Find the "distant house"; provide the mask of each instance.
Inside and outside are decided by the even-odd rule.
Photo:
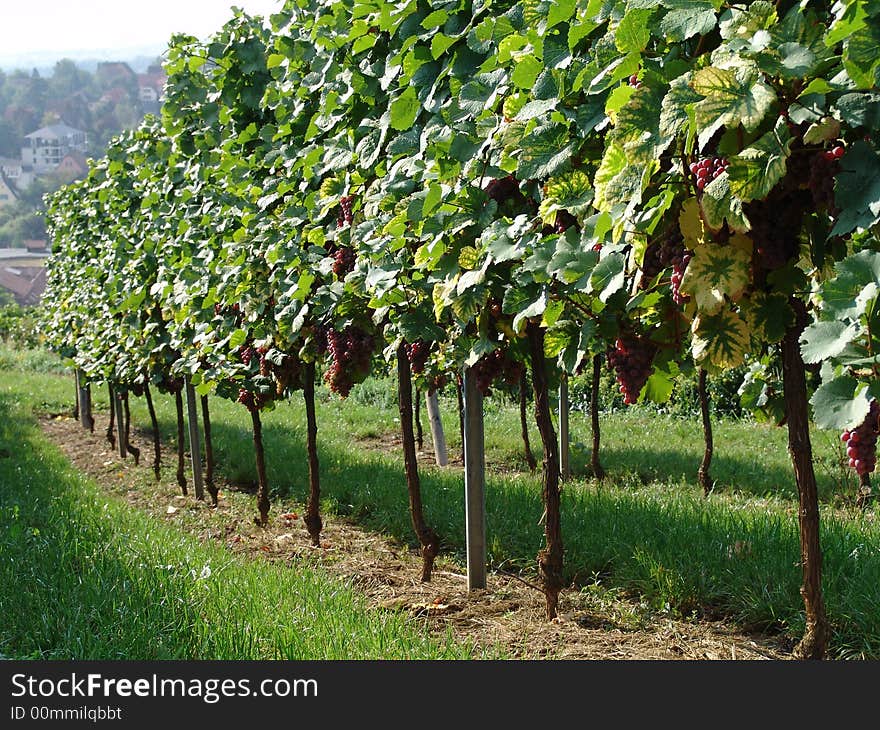
[[[39,253],[48,253],[47,242],[44,238],[37,240],[25,240],[25,247],[28,253],[32,254]]]
[[[73,151],[64,157],[55,170],[55,174],[59,177],[68,182],[83,178],[88,172],[88,163],[86,157],[79,152]]]
[[[167,79],[167,77],[161,67],[151,66],[147,73],[138,75],[139,97],[145,112],[150,113],[158,113],[164,98],[164,90]]]
[[[86,149],[87,139],[85,132],[71,127],[62,122],[38,130],[25,136],[25,145],[22,150],[22,163],[33,168],[38,175],[55,169],[67,155],[73,152],[85,153]]]
[[[2,170],[0,170],[0,208],[14,204],[20,197],[15,187]]]
[[[129,65],[123,62],[103,62],[98,64],[96,71],[96,75],[102,86],[109,87],[120,85],[124,86],[136,81],[136,75]]]
[[[35,175],[32,167],[23,164],[21,160],[17,160],[8,158],[0,158],[0,170],[5,174],[7,178],[18,191],[23,191],[27,189],[35,179]]]
[[[7,266],[0,268],[0,287],[12,293],[15,300],[19,305],[27,306],[35,305],[39,303],[46,286],[46,272],[44,266],[18,267]]]

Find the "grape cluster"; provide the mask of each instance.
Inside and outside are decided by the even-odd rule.
[[[334,254],[333,272],[340,280],[345,278],[347,274],[355,269],[356,256],[354,250],[349,247],[344,246],[337,249]]]
[[[638,77],[638,74],[634,73],[628,79],[628,84],[632,87],[637,89],[641,87],[641,83]]]
[[[341,331],[331,328],[327,332],[327,349],[332,361],[324,377],[332,391],[344,398],[348,396],[355,383],[369,372],[370,363],[375,344],[372,336],[355,326],[349,326]]]
[[[804,211],[812,207],[812,198],[809,192],[797,189],[792,189],[783,181],[762,201],[756,200],[745,204],[744,211],[752,226],[751,234],[760,265],[767,270],[774,270],[782,267],[792,258],[798,255],[800,248],[799,234],[803,223]]]
[[[673,272],[671,278],[671,292],[674,303],[678,305],[683,305],[688,301],[689,297],[681,293],[680,289],[683,278],[691,257],[690,252],[685,252],[678,260],[673,263]]]
[[[559,234],[564,234],[569,228],[573,227],[577,230],[579,230],[577,219],[566,210],[561,210],[557,212],[554,227],[554,231]]]
[[[256,405],[254,395],[252,392],[244,388],[239,388],[238,403],[242,404],[250,411],[255,410]]]
[[[841,439],[845,444],[850,467],[854,468],[860,476],[873,472],[876,466],[876,449],[878,434],[878,419],[880,419],[880,404],[875,400],[871,400],[869,413],[861,425],[852,430],[847,430],[842,433]]]
[[[491,386],[499,378],[503,378],[504,382],[511,386],[519,384],[523,366],[520,362],[510,357],[506,350],[498,349],[480,358],[473,367],[474,374],[476,378],[477,386],[483,395],[487,397],[491,395]]]
[[[259,364],[260,374],[265,377],[269,376],[271,371],[270,368],[271,363],[268,360],[266,356],[269,348],[266,346],[261,346],[257,351],[259,355]]]
[[[653,358],[657,350],[657,346],[645,337],[633,335],[623,335],[615,341],[615,348],[608,352],[608,362],[615,371],[621,392],[627,405],[633,404],[637,401],[641,391],[651,374]]]
[[[514,200],[522,196],[518,182],[512,174],[508,176],[491,180],[484,190],[490,199],[494,200],[500,205],[508,200]]]
[[[254,348],[249,345],[245,345],[239,348],[239,356],[241,361],[245,366],[249,366],[255,354]]]
[[[834,204],[834,178],[840,171],[840,159],[845,153],[845,148],[839,144],[830,149],[825,150],[811,156],[808,182],[808,186],[816,209],[826,211],[833,216],[838,212]]]
[[[354,196],[345,196],[340,198],[340,209],[338,214],[337,225],[339,228],[343,227],[347,224],[350,225],[353,221],[353,212]]]
[[[702,192],[705,186],[725,171],[729,166],[729,161],[723,158],[717,157],[707,157],[695,162],[691,163],[690,170],[695,179],[697,190]]]
[[[405,349],[407,357],[411,365],[412,372],[416,374],[420,374],[424,372],[427,361],[430,355],[431,347],[430,343],[426,343],[421,339],[405,345]]]
[[[673,267],[671,282],[672,297],[676,304],[684,304],[688,298],[680,293],[680,287],[684,274],[691,257],[691,252],[686,249],[683,236],[678,228],[675,228],[658,241],[652,242],[647,248],[642,268],[643,275],[640,286],[645,289],[649,284],[660,272],[669,267]]]

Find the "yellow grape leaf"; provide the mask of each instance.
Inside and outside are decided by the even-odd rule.
[[[752,240],[741,234],[734,234],[726,245],[710,243],[701,243],[694,247],[694,253],[687,267],[680,287],[681,292],[692,297],[699,313],[714,314],[725,304],[725,297],[733,301],[743,293],[751,278]]]
[[[460,268],[467,270],[472,270],[477,268],[481,255],[477,249],[471,246],[466,246],[460,252],[458,261]]]
[[[701,313],[694,321],[692,327],[692,356],[697,365],[713,371],[735,368],[742,364],[750,347],[749,327],[739,314],[729,308],[724,308],[713,314]]]
[[[705,228],[701,217],[699,202],[697,198],[693,197],[686,200],[683,204],[679,219],[680,230],[683,236],[686,249],[695,250],[705,239]]]

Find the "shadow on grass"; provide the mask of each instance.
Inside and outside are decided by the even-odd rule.
[[[746,503],[721,495],[705,500],[696,490],[672,489],[659,485],[626,489],[574,481],[563,489],[563,526],[568,580],[588,584],[596,575],[674,613],[730,617],[747,627],[784,632],[794,641],[805,626],[800,595],[799,543],[795,511]],[[826,601],[835,633],[834,646],[839,655],[880,655],[880,530],[872,521],[829,517],[822,521]],[[324,507],[414,545],[401,460],[395,456],[366,451],[354,445],[343,448],[322,433],[318,425]],[[531,568],[543,541],[539,478],[531,475],[487,476],[488,557],[491,566]],[[422,469],[423,496],[427,520],[440,534],[446,550],[464,558],[464,505],[462,472],[431,467]],[[303,429],[265,418],[264,433],[270,479],[274,493],[303,501],[307,493],[307,471]],[[252,477],[254,468],[249,430],[218,419],[214,423],[215,448],[220,456],[219,471]],[[720,465],[738,469],[736,459]]]

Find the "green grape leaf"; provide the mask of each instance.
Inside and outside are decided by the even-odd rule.
[[[616,124],[611,136],[615,143],[623,147],[630,162],[649,162],[657,159],[669,145],[673,136],[663,136],[660,129],[661,111],[665,91],[665,87],[659,88],[654,85],[644,85],[632,94],[627,104],[618,111]]]
[[[544,188],[544,197],[539,208],[539,214],[544,222],[551,226],[555,220],[556,214],[559,210],[566,210],[574,216],[578,216],[588,211],[593,198],[593,188],[589,177],[583,170],[572,170],[548,180]]]
[[[698,137],[699,144],[702,149],[712,136],[723,126],[736,127],[741,124],[748,131],[755,129],[762,121],[776,99],[776,92],[762,79],[755,66],[743,65],[732,68],[707,67],[696,72],[692,81],[692,88],[705,98],[694,106],[697,127],[700,131]]]
[[[845,350],[848,345],[859,335],[859,328],[854,325],[838,320],[816,322],[808,326],[804,331],[800,339],[802,355],[805,363],[818,363],[835,357]]]
[[[615,43],[619,51],[623,53],[643,51],[649,43],[651,35],[649,24],[654,12],[650,9],[628,9],[615,30]]]
[[[880,84],[880,55],[876,52],[880,44],[880,19],[871,19],[861,28],[857,30],[849,37],[844,49],[843,59],[845,68],[851,78],[858,88],[871,89]]]
[[[785,120],[781,118],[777,121],[775,128],[761,137],[752,145],[730,159],[730,165],[728,170],[730,193],[744,202],[765,198],[786,173],[786,161],[790,153],[791,137]]]
[[[691,118],[688,112],[689,107],[701,100],[702,96],[695,92],[691,86],[693,76],[691,72],[687,72],[672,81],[661,105],[659,132],[661,138],[673,138],[688,129],[691,124]]]
[[[410,85],[391,103],[390,112],[390,123],[392,128],[399,131],[406,131],[412,127],[419,113],[421,106],[414,86]]]
[[[516,174],[517,178],[523,180],[534,178],[543,179],[558,175],[570,166],[575,144],[571,139],[567,127],[560,124],[552,124],[537,128],[518,142],[518,148],[510,153],[518,162]]]
[[[695,319],[692,326],[692,355],[695,363],[709,370],[731,369],[739,366],[744,362],[746,353],[750,351],[750,340],[748,324],[738,314],[728,308],[724,308],[713,314],[701,313]]]
[[[590,277],[589,286],[590,292],[599,292],[599,299],[604,303],[624,286],[625,282],[626,266],[624,255],[617,253],[610,253],[602,258],[594,268]]]
[[[807,131],[805,132],[803,140],[805,144],[820,144],[826,141],[835,140],[839,138],[841,133],[841,127],[840,122],[832,117],[825,117],[818,122],[811,124]]]
[[[816,389],[810,401],[813,407],[813,419],[818,427],[841,430],[855,427],[862,423],[868,414],[871,398],[867,388],[861,388],[858,380],[848,376],[842,376],[823,383]]]
[[[699,313],[713,314],[725,306],[725,297],[735,301],[742,293],[751,280],[752,243],[746,236],[734,235],[727,246],[708,243],[697,246],[684,274],[681,284],[681,292],[692,297]]]
[[[748,300],[741,303],[744,315],[750,322],[757,340],[764,343],[775,343],[781,341],[785,335],[786,331],[795,321],[794,313],[789,304],[787,296],[777,293],[770,294],[758,293],[751,296]]]
[[[835,188],[835,203],[841,211],[830,235],[834,236],[848,233],[858,228],[868,228],[880,220],[880,158],[868,143],[860,140],[850,146],[841,161],[841,170],[836,177]]]
[[[672,394],[674,387],[675,381],[669,374],[659,370],[655,370],[648,379],[640,397],[646,400],[656,403],[664,403],[668,401]]]
[[[750,229],[750,224],[742,209],[742,202],[731,193],[729,175],[725,172],[711,182],[704,190],[700,203],[706,225],[716,231],[722,229],[725,219],[732,230],[743,233]]]
[[[687,2],[688,7],[675,8],[666,13],[661,20],[659,26],[660,30],[667,39],[674,41],[685,40],[696,35],[703,35],[712,31],[716,24],[715,10],[710,2]]]

